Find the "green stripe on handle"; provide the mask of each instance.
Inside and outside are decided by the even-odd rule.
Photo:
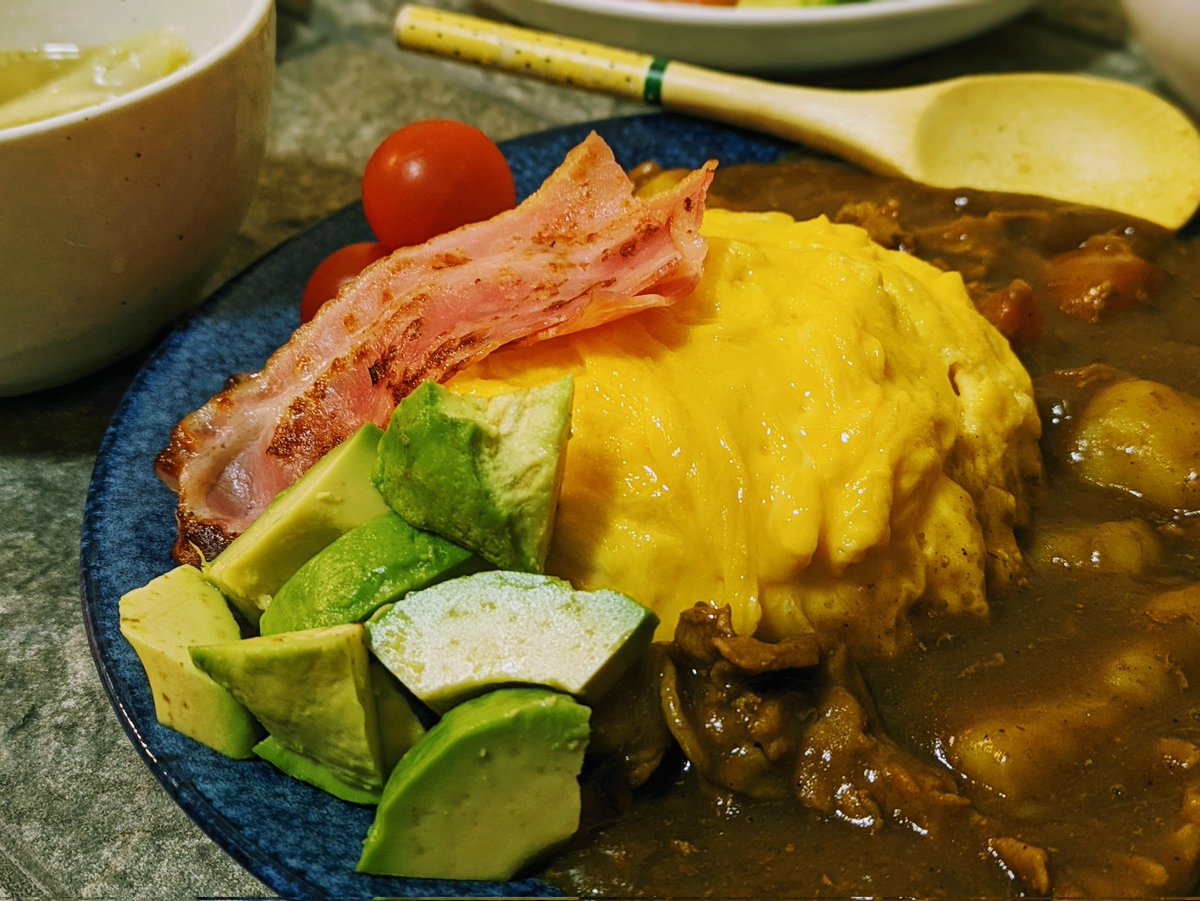
[[[662,104],[662,92],[664,73],[671,60],[660,58],[655,58],[650,65],[646,75],[643,91],[643,98],[647,103],[656,104]]]

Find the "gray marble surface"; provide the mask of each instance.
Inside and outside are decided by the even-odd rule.
[[[78,591],[78,539],[90,471],[107,421],[142,359],[140,354],[69,387],[0,402],[0,783],[0,899],[273,897],[272,893],[205,836],[173,802],[136,754],[104,696],[84,635]],[[644,110],[638,105],[402,52],[390,40],[396,0],[310,0],[281,9],[272,137],[256,200],[219,276],[225,280],[272,247],[355,198],[362,164],[380,138],[406,121],[433,116],[458,118],[478,125],[498,140],[562,124]],[[970,43],[885,67],[808,77],[811,82],[850,86],[908,83],[972,71],[1046,69],[1099,73],[1160,88],[1126,35],[1114,0],[1045,0],[1033,13]],[[440,0],[463,9],[467,0]]]

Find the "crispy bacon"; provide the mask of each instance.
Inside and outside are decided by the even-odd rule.
[[[441,380],[503,345],[576,331],[650,307],[665,305],[690,291],[699,276],[706,247],[698,229],[715,162],[710,162],[669,191],[644,200],[632,196],[632,185],[603,140],[593,133],[570,153],[542,187],[514,210],[438,237],[419,247],[402,249],[370,266],[271,356],[261,371],[233,382],[178,424],[156,463],[157,473],[178,494],[176,558],[185,563],[212,558],[308,467],[367,420],[383,426],[395,405],[424,379]]]

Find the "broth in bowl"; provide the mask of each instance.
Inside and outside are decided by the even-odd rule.
[[[191,59],[191,51],[182,36],[169,28],[142,33],[108,45],[83,47],[69,43],[44,44],[32,49],[0,52],[0,129],[25,124],[87,107],[128,93],[176,71]]]

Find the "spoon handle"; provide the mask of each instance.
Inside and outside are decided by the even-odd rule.
[[[645,54],[504,24],[489,20],[416,5],[406,5],[399,11],[395,24],[395,38],[401,46],[484,66],[537,77],[553,82],[585,88],[652,103],[661,102],[662,74],[668,62]]]
[[[605,92],[752,129],[825,150],[881,172],[896,173],[904,170],[878,149],[902,145],[904,134],[897,134],[897,122],[903,129],[905,106],[890,102],[881,104],[873,92],[853,92],[782,85],[755,78],[730,74],[645,54],[471,16],[410,4],[401,8],[395,22],[395,37],[399,46],[564,84]]]

